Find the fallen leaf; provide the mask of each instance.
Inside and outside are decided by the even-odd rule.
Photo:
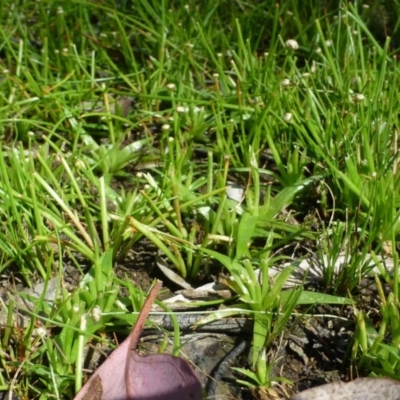
[[[189,283],[188,283],[179,275],[172,270],[161,258],[157,256],[156,259],[156,264],[163,274],[171,281],[177,285],[185,289],[192,289],[192,288]]]
[[[136,351],[139,338],[150,309],[162,285],[162,281],[157,281],[148,296],[129,337],[115,350],[86,383],[77,395],[74,400],[168,400],[176,399],[185,400],[202,400],[202,390],[199,378],[186,360],[167,354],[158,354],[146,356],[139,355]]]
[[[143,400],[153,399],[174,400],[202,400],[202,395],[201,386],[199,381],[189,363],[184,359],[166,354],[160,354],[145,356],[141,356],[134,351],[131,356],[131,361],[128,365],[127,380],[128,399]]]

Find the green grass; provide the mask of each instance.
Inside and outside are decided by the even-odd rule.
[[[105,1],[22,1],[14,6],[0,0],[0,214],[0,272],[29,287],[36,281],[58,278],[57,298],[52,304],[43,297],[35,300],[29,324],[24,328],[13,323],[13,303],[8,304],[8,320],[0,336],[0,390],[12,387],[23,399],[72,398],[82,384],[82,356],[85,346],[94,338],[112,343],[110,331],[128,332],[146,295],[113,273],[116,261],[122,265],[129,252],[143,236],[150,240],[167,259],[170,267],[193,285],[210,274],[211,265],[216,265],[234,280],[225,281],[238,296],[230,314],[249,313],[254,317],[252,361],[242,376],[242,385],[270,387],[270,361],[264,357],[269,345],[285,330],[288,319],[304,304],[354,302],[355,335],[348,357],[360,373],[398,377],[399,315],[399,275],[397,271],[400,205],[398,141],[400,103],[397,41],[396,8],[380,9],[379,21],[374,20],[377,10],[344,2],[315,1],[306,6],[288,0],[280,6],[268,1],[205,2],[201,7],[192,2],[119,2],[118,8]],[[375,322],[358,308],[357,286],[370,267],[364,260],[389,253],[394,259],[394,274],[388,274],[380,261],[381,279],[391,287],[389,295],[380,290]],[[297,248],[310,249],[321,258],[327,256],[320,294],[283,287],[297,265],[290,255]],[[61,283],[65,264],[74,265],[81,273],[81,284],[70,294]],[[268,270],[289,261],[293,262],[271,284]],[[244,190],[239,202],[229,197],[226,188],[234,183]],[[333,272],[334,261],[343,253],[348,261],[338,275]],[[381,25],[392,31],[393,40],[383,40],[374,33]],[[293,49],[286,43],[289,39],[298,41],[299,49]],[[121,297],[121,286],[130,296]],[[260,269],[261,281],[254,270]]]

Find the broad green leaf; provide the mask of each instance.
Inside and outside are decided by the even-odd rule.
[[[279,274],[278,274],[276,278],[274,278],[274,283],[270,292],[264,299],[263,304],[263,308],[267,309],[273,306],[274,303],[278,296],[285,292],[282,292],[282,288],[283,286],[290,276],[295,267],[289,267],[284,268]]]
[[[209,249],[200,249],[204,252],[218,260],[229,272],[237,285],[239,286],[241,292],[237,294],[244,295],[248,295],[248,291],[244,284],[243,284],[241,275],[245,274],[245,277],[247,277],[247,272],[243,266],[237,261],[231,259],[231,258],[220,253]]]
[[[250,259],[250,254],[248,248],[248,244],[251,240],[252,236],[253,237],[257,222],[259,218],[258,216],[254,216],[249,213],[245,212],[242,217],[240,221],[237,233],[236,244],[236,254],[235,259],[239,259],[244,256],[249,257]]]
[[[295,185],[287,187],[283,189],[277,194],[272,198],[269,201],[265,206],[260,207],[259,215],[264,216],[264,220],[270,221],[280,212],[287,206],[291,204],[296,194],[304,189],[308,185],[312,182],[316,180],[321,178],[319,175],[314,177],[305,179]]]
[[[300,296],[298,302],[299,305],[318,304],[337,304],[341,305],[348,304],[352,304],[355,302],[350,299],[338,296],[331,295],[317,292],[303,291]],[[289,297],[292,291],[291,289],[286,291],[282,291],[280,295],[283,302],[285,302]]]
[[[101,268],[103,273],[104,273],[107,277],[111,271],[112,273],[113,267],[113,250],[112,248],[110,249],[102,255],[101,262]]]
[[[243,268],[239,262],[235,260],[233,260],[229,257],[213,250],[207,249],[202,249],[200,250],[204,252],[218,260],[230,273],[236,273],[242,270]]]
[[[255,314],[254,317],[253,340],[252,359],[252,366],[254,370],[261,354],[261,352],[264,347],[266,343],[266,339],[269,333],[269,326],[271,319],[271,317],[267,315]]]

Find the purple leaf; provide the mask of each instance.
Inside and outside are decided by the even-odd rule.
[[[137,354],[136,349],[139,338],[150,309],[163,283],[158,280],[149,294],[129,337],[115,350],[86,383],[77,395],[74,400],[168,400],[174,399],[187,400],[202,400],[202,391],[199,379],[190,365],[186,360],[166,354],[159,354],[144,356]]]
[[[168,354],[158,354],[146,356],[141,356],[135,352],[132,352],[131,359],[128,366],[127,385],[128,400],[154,400],[158,399],[169,400],[202,400],[202,393],[200,381],[187,361],[181,358],[172,356]]]

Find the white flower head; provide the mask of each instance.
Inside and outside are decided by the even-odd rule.
[[[174,83],[170,83],[166,85],[167,89],[170,91],[174,91],[176,89],[176,85]]]
[[[298,42],[296,40],[290,39],[285,42],[286,48],[293,51],[298,50],[299,46]]]
[[[47,334],[47,330],[43,327],[37,327],[39,328],[35,328],[33,334],[42,338],[46,336]]]
[[[287,113],[285,113],[283,117],[283,120],[287,123],[291,123],[293,119],[293,114],[289,112]]]
[[[364,101],[365,100],[365,96],[362,94],[355,94],[354,97],[354,101],[358,103],[360,103]]]
[[[91,314],[92,317],[95,322],[99,322],[101,318],[102,314],[101,308],[97,305],[92,309]]]
[[[313,61],[311,67],[311,73],[315,73],[317,70],[317,65],[315,61]]]
[[[79,159],[79,161],[78,159],[75,163],[75,167],[80,170],[82,170],[86,169],[86,164],[83,162],[85,161],[83,161]]]
[[[288,79],[283,79],[281,82],[281,86],[286,87],[290,86],[291,85],[291,81]]]

